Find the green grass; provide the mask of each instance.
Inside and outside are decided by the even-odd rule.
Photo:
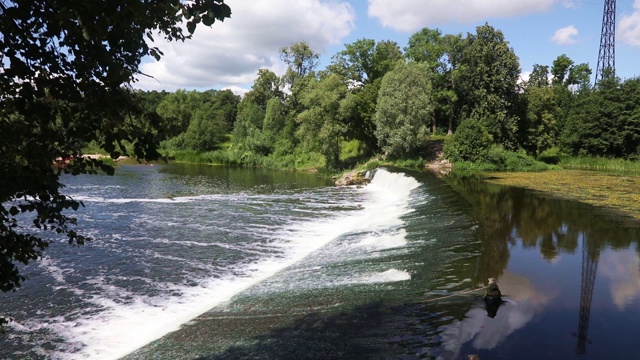
[[[621,159],[615,159],[599,157],[580,157],[562,156],[559,164],[562,168],[569,169],[596,170],[616,171],[621,172],[640,172],[640,161]]]

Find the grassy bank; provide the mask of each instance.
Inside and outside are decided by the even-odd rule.
[[[560,166],[565,169],[597,170],[613,171],[618,172],[633,172],[640,175],[640,161],[636,161],[623,159],[614,159],[598,157],[570,157],[566,156],[560,158]]]

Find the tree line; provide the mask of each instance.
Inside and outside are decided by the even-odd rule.
[[[294,167],[318,154],[328,168],[336,169],[349,165],[346,161],[349,156],[364,158],[379,154],[391,159],[420,158],[434,135],[452,135],[446,142],[445,155],[453,161],[486,162],[501,167],[511,156],[556,162],[559,154],[635,158],[640,154],[640,129],[636,124],[640,116],[640,80],[635,78],[622,81],[609,71],[595,87],[590,82],[592,71],[588,64],[576,64],[565,55],[558,56],[551,65],[534,65],[529,78],[523,81],[518,57],[500,31],[486,24],[467,34],[442,34],[440,30],[425,28],[411,35],[406,46],[402,50],[396,42],[361,39],[349,44],[333,56],[330,64],[323,70],[318,69],[319,54],[303,41],[280,50],[281,59],[288,66],[285,74],[280,77],[268,69],[260,69],[251,90],[242,97],[234,96],[229,90],[200,92],[180,90],[174,93],[138,92],[164,119],[166,133],[162,143],[165,150],[220,151],[222,159],[232,159],[237,163]]]

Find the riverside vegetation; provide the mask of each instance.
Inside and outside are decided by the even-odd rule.
[[[338,171],[359,166],[373,166],[385,161],[406,166],[423,166],[433,142],[444,141],[444,155],[462,171],[534,171],[572,167],[602,167],[600,158],[610,165],[633,167],[640,151],[640,78],[621,80],[608,71],[595,87],[590,84],[591,70],[587,64],[576,64],[565,55],[558,56],[551,66],[535,64],[529,80],[520,79],[521,70],[518,59],[501,32],[487,24],[466,35],[443,34],[437,29],[423,29],[412,35],[404,48],[391,41],[358,40],[333,56],[333,62],[324,69],[318,69],[318,56],[305,41],[281,49],[281,59],[289,67],[282,77],[266,69],[261,69],[250,91],[241,97],[228,90],[157,92],[136,91],[134,95],[162,118],[163,132],[157,134],[161,152],[178,161],[285,169]]]
[[[574,198],[638,213],[623,197],[605,196],[585,197],[582,188],[593,187],[595,178],[581,174],[588,182],[563,182],[557,179],[575,176],[559,169],[585,169],[639,171],[637,161],[640,150],[640,78],[620,80],[607,68],[597,86],[590,85],[591,70],[587,64],[576,64],[565,55],[560,55],[549,65],[534,65],[529,79],[520,79],[520,61],[500,31],[487,24],[468,34],[443,34],[437,29],[424,28],[411,36],[404,48],[391,41],[357,40],[333,56],[331,64],[324,69],[318,69],[318,55],[304,41],[281,49],[281,59],[287,66],[287,72],[281,77],[266,69],[260,69],[251,90],[241,97],[227,90],[159,92],[138,91],[134,94],[163,119],[165,131],[159,139],[163,153],[178,161],[197,163],[321,171],[330,174],[353,168],[366,169],[386,164],[404,167],[422,167],[435,156],[430,151],[434,143],[442,143],[445,150],[437,155],[452,161],[457,172],[526,171],[555,170],[544,174],[501,174],[499,182],[567,195],[576,189]],[[607,181],[607,193],[630,194],[629,182]],[[626,186],[614,189],[615,182]],[[491,181],[496,181],[496,174],[490,174]]]

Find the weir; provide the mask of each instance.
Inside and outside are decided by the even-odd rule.
[[[88,311],[86,315],[58,314],[58,320],[41,319],[37,324],[58,334],[74,347],[56,349],[51,358],[70,359],[113,359],[121,357],[150,342],[179,329],[182,325],[217,306],[228,306],[235,296],[261,283],[275,291],[280,288],[273,276],[295,266],[330,266],[335,260],[348,261],[378,257],[377,251],[405,246],[401,217],[411,210],[408,205],[411,191],[420,185],[416,180],[403,174],[378,169],[369,185],[361,188],[332,189],[310,196],[294,192],[260,195],[242,193],[222,194],[213,193],[172,197],[154,196],[146,198],[122,196],[123,187],[113,187],[107,190],[94,187],[74,187],[78,192],[75,197],[83,200],[94,213],[87,216],[105,217],[102,212],[130,217],[133,225],[155,228],[150,234],[142,228],[131,233],[128,227],[108,227],[110,243],[98,242],[98,247],[105,246],[117,250],[122,261],[145,264],[135,276],[128,275],[107,257],[101,259],[105,272],[71,280],[70,274],[83,274],[81,264],[76,268],[64,259],[48,258],[43,264],[61,291],[73,293]],[[393,267],[374,268],[351,272],[312,286],[329,287],[402,281],[410,279],[410,273]],[[242,217],[242,224],[205,220],[197,214],[213,204],[217,208],[215,216],[222,216],[220,205],[232,200],[234,210],[225,210]],[[300,218],[300,209],[316,209],[327,201],[333,204],[333,211],[309,212],[310,218]],[[207,253],[217,254],[223,248],[229,255],[207,265]],[[274,217],[266,208],[280,207],[279,220],[269,225],[264,220]],[[296,280],[300,290],[313,283],[302,275]],[[209,235],[202,236],[208,222],[217,229]],[[131,287],[127,283],[144,282],[144,288]],[[198,270],[191,274],[181,269],[186,265]],[[158,273],[172,273],[170,282]],[[194,261],[191,254],[199,253],[200,260]],[[151,278],[141,274],[145,272],[157,273]],[[201,226],[190,226],[204,220]],[[318,196],[327,197],[320,203]]]

